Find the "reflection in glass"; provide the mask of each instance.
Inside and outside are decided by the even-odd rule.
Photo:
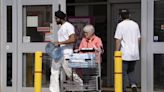
[[[7,86],[12,86],[12,53],[7,53]]]
[[[23,61],[22,65],[23,63],[22,67],[23,71],[22,74],[23,74],[22,76],[23,82],[22,86],[23,84],[23,87],[34,87],[34,75],[35,59],[35,54],[33,53],[24,53],[23,56]],[[50,78],[50,73],[51,59],[47,54],[43,54],[42,65],[42,87],[47,87],[49,86]]]
[[[164,1],[162,0],[156,0],[154,4],[154,42],[163,42],[164,40],[164,15],[163,17],[164,13]]]
[[[164,88],[164,54],[154,54],[154,91],[158,91],[163,92]]]
[[[7,6],[7,42],[12,42],[12,6]]]
[[[24,26],[23,31],[23,42],[43,42],[47,41],[45,39],[46,33],[50,33],[50,26],[52,22],[52,6],[50,5],[39,5],[35,6],[29,5],[27,6],[23,6],[23,28]]]

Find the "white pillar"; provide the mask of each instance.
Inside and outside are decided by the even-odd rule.
[[[148,53],[147,49],[148,47],[147,43],[148,45],[147,41],[148,43],[148,21],[147,23],[148,19],[147,21],[148,17],[147,19],[148,13],[148,7],[147,9],[148,5],[148,0],[141,0],[141,31],[142,29],[141,34],[142,34],[141,45],[141,62],[142,60],[141,65],[141,70],[142,68],[141,73],[141,92],[151,92],[149,91],[148,90],[148,81],[149,81],[148,77],[147,73],[148,75],[148,69],[147,71],[148,67],[148,61],[147,63],[148,59],[148,56],[147,51]]]
[[[2,17],[1,19],[2,16],[1,13],[2,15],[1,11],[2,13],[2,7],[3,3],[2,5],[2,0],[0,0],[0,42],[1,40],[1,34],[2,28],[1,24],[2,20],[1,21]],[[2,71],[1,72],[2,68],[1,70],[2,66],[1,54],[0,55],[0,92],[2,92],[1,88],[2,82],[1,83],[2,78],[1,80],[2,76],[1,78],[2,73],[1,75]],[[0,43],[0,49],[1,47],[1,41]],[[1,52],[1,48],[0,51]]]
[[[65,12],[66,14],[66,0],[59,0],[59,4],[61,5],[61,11]]]
[[[57,26],[55,21],[54,23],[54,17],[55,19],[54,15],[55,17],[54,12],[58,10],[59,6],[58,8],[59,3],[61,7],[61,11],[65,12],[66,14],[66,0],[55,0],[53,8],[54,9],[53,14],[53,23],[54,35],[54,39],[56,42],[57,38],[57,31],[59,27],[58,28],[58,24]],[[57,1],[57,5],[56,3]]]

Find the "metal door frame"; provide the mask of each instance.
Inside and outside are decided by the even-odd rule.
[[[141,31],[142,29],[141,36],[142,36],[141,41],[141,92],[151,92],[148,88],[148,84],[149,86],[148,81],[151,79],[148,79],[148,75],[149,77],[148,72],[149,74],[148,69],[148,63],[147,65],[148,59],[148,49],[149,51],[148,45],[149,47],[148,40],[148,35],[151,35],[149,34],[148,33],[148,21],[147,23],[148,19],[148,13],[147,8],[148,10],[148,5],[147,0],[141,0]]]
[[[5,92],[33,92],[33,87],[30,88],[26,87],[22,87],[22,53],[25,52],[34,52],[39,50],[44,52],[44,48],[46,44],[47,43],[30,43],[26,44],[22,43],[22,26],[19,25],[22,25],[22,9],[23,5],[52,5],[53,18],[51,19],[54,19],[54,11],[57,11],[58,9],[58,4],[61,4],[61,10],[66,11],[66,0],[55,0],[57,1],[51,0],[11,0],[1,0],[1,22],[1,28],[0,35],[1,43],[0,48],[1,46],[0,52],[1,50],[0,65],[0,80],[1,78],[0,87],[0,91]],[[7,28],[7,19],[6,14],[7,16],[7,11],[6,7],[7,5],[11,5],[12,7],[12,43],[8,43],[6,42]],[[7,74],[6,67],[7,63],[5,62],[7,61],[6,57],[7,57],[6,53],[12,53],[12,75],[13,79],[12,80],[12,87],[7,87],[6,84],[7,84],[6,81],[7,76],[5,75]],[[47,88],[43,88],[43,92],[45,92],[49,89]],[[56,26],[54,22],[54,30],[57,29],[57,24]],[[53,22],[55,21],[53,20],[52,20]],[[1,31],[4,30],[6,31]],[[38,47],[39,45],[39,49]]]
[[[11,0],[1,0],[1,28],[0,35],[1,33],[1,75],[2,73],[1,78],[1,91],[4,92],[12,92],[10,91],[16,92],[16,80],[17,80],[16,76],[17,72],[17,67],[16,69],[17,65],[17,54],[16,56],[17,50],[16,52],[17,48],[17,41],[16,36],[17,38],[16,27],[16,23],[14,23],[16,19],[16,13],[14,9],[16,5],[15,6],[15,1]],[[12,42],[7,42],[7,6],[12,6],[12,16],[13,14],[12,19]],[[11,87],[7,86],[7,53],[12,53],[12,85]]]
[[[148,3],[147,8],[147,12],[148,10],[147,14],[150,15],[146,18],[148,18],[147,21],[147,30],[150,32],[147,32],[148,36],[148,47],[147,54],[148,52],[147,67],[148,70],[146,71],[148,72],[147,75],[147,88],[149,92],[153,92],[154,90],[154,54],[158,53],[162,54],[163,53],[164,55],[164,48],[163,50],[164,44],[164,42],[154,42],[153,37],[154,39],[154,1],[156,0],[147,0],[147,5]]]
[[[63,0],[56,0],[56,2],[53,0],[35,0],[31,1],[25,0],[18,0],[18,25],[22,25],[22,9],[24,5],[52,5],[52,10],[53,14],[52,12],[53,16],[52,14],[53,18],[51,19],[54,19],[54,11],[57,11],[58,9],[58,5],[60,2],[61,6],[61,10],[62,8],[64,12],[65,10],[65,2],[67,1]],[[22,31],[23,27],[21,26],[19,27],[18,28],[18,32],[19,30],[18,37],[18,46],[20,46],[20,48],[18,50],[18,61],[23,61],[22,60],[22,53],[26,52],[30,53],[29,52],[35,53],[34,52],[38,51],[42,51],[44,52],[45,47],[46,43],[33,43],[25,44],[27,43],[22,43]],[[34,88],[33,90],[33,87],[28,88],[26,87],[22,87],[22,67],[18,67],[18,72],[21,74],[18,74],[18,80],[19,78],[18,85],[18,92],[33,92]],[[48,88],[42,88],[43,92],[49,91],[48,90]],[[19,62],[18,65],[18,66],[22,66],[22,62]],[[53,27],[57,29],[57,25],[54,23],[52,24],[56,25]],[[55,21],[51,21],[53,22]],[[39,49],[38,47],[39,45]]]

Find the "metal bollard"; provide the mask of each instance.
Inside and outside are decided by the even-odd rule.
[[[42,82],[42,52],[39,52],[39,51],[35,53],[35,71],[34,84],[34,92],[41,92]]]
[[[123,84],[122,79],[122,53],[119,51],[115,51],[114,56],[114,73],[115,77],[114,82],[114,88],[115,92],[122,92],[122,82]]]

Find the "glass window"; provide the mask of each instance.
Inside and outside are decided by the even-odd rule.
[[[22,65],[23,63],[22,67],[23,71],[22,74],[23,74],[22,76],[23,80],[22,84],[23,82],[23,87],[34,87],[34,75],[35,59],[35,53],[23,53],[23,61]],[[51,63],[51,59],[47,54],[43,54],[42,65],[42,87],[48,87],[50,82],[50,71]]]
[[[7,53],[7,86],[12,86],[12,53]]]
[[[7,42],[12,42],[12,6],[7,6]]]
[[[31,5],[27,6],[23,6],[23,42],[43,42],[47,41],[46,37],[48,36],[46,35],[51,33],[50,30],[51,26],[50,28],[52,21],[52,6],[50,5],[36,6],[36,5],[34,6]]]
[[[164,78],[163,80],[164,76],[164,54],[154,54],[154,91],[156,91],[163,92],[164,88]]]
[[[154,42],[164,42],[164,15],[163,17],[164,13],[164,1],[162,0],[155,0],[154,5]]]

